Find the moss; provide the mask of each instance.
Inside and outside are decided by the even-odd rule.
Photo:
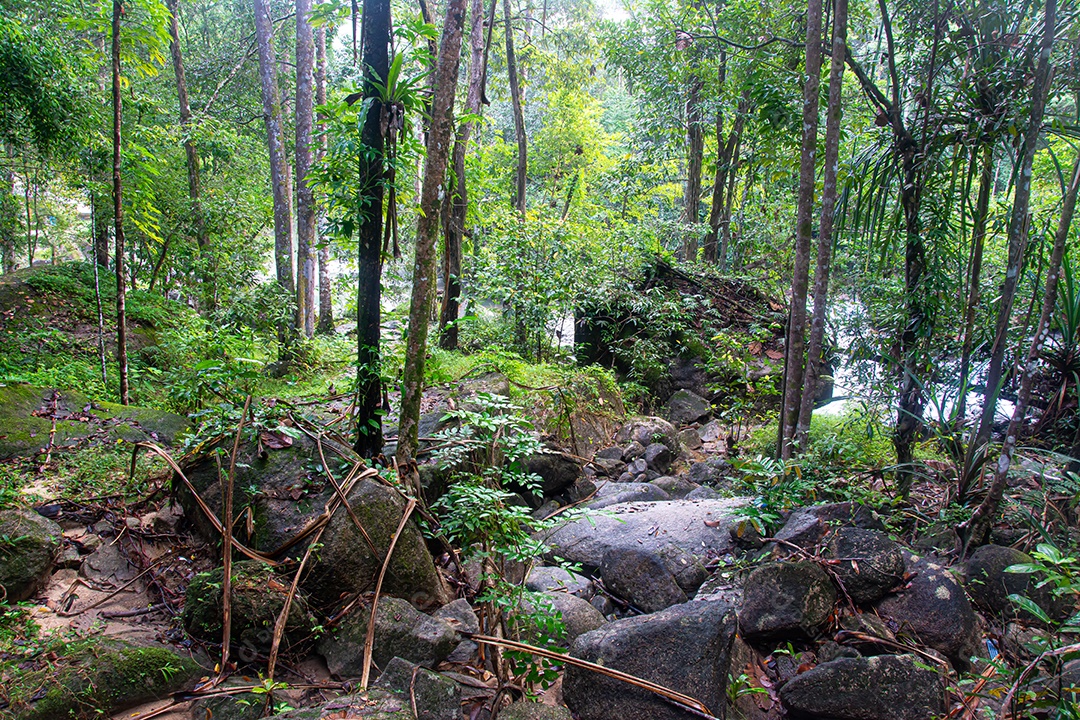
[[[38,588],[52,567],[55,556],[60,546],[61,528],[51,521],[30,510],[0,511],[0,584],[4,589],[4,599],[8,602],[17,602],[29,599]]]

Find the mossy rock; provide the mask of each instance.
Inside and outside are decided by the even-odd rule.
[[[28,673],[11,692],[9,708],[0,715],[19,720],[75,720],[98,718],[144,703],[165,698],[171,693],[183,689],[204,671],[197,663],[163,646],[136,646],[120,640],[101,638],[77,643],[67,646],[71,652],[60,660],[59,667],[48,667]]]
[[[256,561],[234,562],[232,571],[231,642],[239,658],[246,662],[252,662],[268,654],[271,648],[275,624],[287,598],[290,579],[277,577],[271,568]],[[212,571],[196,575],[188,585],[183,616],[184,628],[194,637],[210,642],[220,642],[223,634],[223,568],[218,568]],[[304,597],[299,592],[293,599],[282,640],[281,650],[289,654],[300,654],[310,642],[316,623]]]
[[[62,529],[55,523],[30,510],[1,510],[0,516],[0,601],[15,603],[30,599],[47,579],[61,545]]]
[[[371,687],[364,692],[339,698],[318,707],[299,709],[274,717],[280,720],[328,720],[332,718],[362,718],[366,720],[416,720],[416,716],[412,713],[410,700],[406,696],[377,687]]]
[[[250,692],[244,692],[228,695],[219,695],[202,698],[192,703],[190,715],[193,720],[259,720],[266,715],[268,695],[264,694],[258,694]]]

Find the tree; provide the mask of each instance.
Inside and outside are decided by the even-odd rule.
[[[313,93],[315,54],[313,31],[310,22],[311,0],[296,0],[296,81],[295,122],[296,140],[295,156],[297,199],[297,243],[296,328],[310,338],[315,332],[315,267],[316,223],[317,219],[314,195],[309,178],[312,160],[314,100]]]
[[[683,247],[683,256],[687,262],[694,262],[697,258],[697,247],[696,226],[700,220],[701,175],[704,149],[704,135],[702,119],[701,94],[705,85],[695,72],[689,77],[685,110],[687,129],[687,178],[684,188],[683,211],[683,222],[690,226],[686,231]]]
[[[523,219],[526,211],[527,169],[527,139],[525,127],[522,94],[518,76],[517,60],[515,54],[511,16],[510,0],[503,0],[507,67],[509,84],[513,110],[515,136],[517,143],[516,180],[513,205]]]
[[[321,333],[332,333],[334,329],[331,283],[329,265],[329,243],[320,240],[318,251],[319,297],[319,310],[317,330]],[[327,103],[326,86],[326,28],[320,25],[316,31],[316,72],[315,76],[316,92],[316,104],[321,107]],[[326,152],[327,138],[324,132],[320,138],[316,153],[316,162],[321,162]]]
[[[400,472],[418,489],[419,483],[415,460],[427,345],[428,323],[434,292],[433,286],[436,242],[438,237],[448,154],[453,136],[453,109],[456,90],[466,0],[449,0],[439,51],[431,110],[431,122],[427,140],[427,155],[418,224],[409,319],[409,324],[403,380],[397,458]]]
[[[112,144],[113,154],[113,207],[115,247],[116,303],[117,327],[117,356],[119,380],[119,403],[125,405],[129,403],[129,385],[127,347],[125,246],[122,187],[122,123],[123,119],[121,85],[121,19],[123,15],[123,0],[113,0],[112,19],[111,58],[113,122]]]

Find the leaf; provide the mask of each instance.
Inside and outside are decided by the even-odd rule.
[[[769,358],[773,360],[779,360],[783,358],[783,353],[775,350],[765,350],[765,355]]]
[[[1028,598],[1014,593],[1008,595],[1008,599],[1025,611],[1046,624],[1053,625],[1052,621],[1042,608],[1034,602]]]
[[[292,438],[286,435],[277,433],[273,433],[269,431],[264,431],[260,433],[260,441],[267,447],[274,450],[283,449],[292,446],[293,442]]]

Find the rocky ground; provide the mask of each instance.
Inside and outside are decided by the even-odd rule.
[[[538,454],[527,465],[542,478],[542,490],[518,497],[534,516],[559,520],[541,536],[546,554],[504,570],[532,593],[529,600],[565,624],[564,650],[583,663],[561,662],[548,687],[530,696],[498,682],[497,653],[480,632],[486,622],[481,568],[459,562],[456,550],[425,536],[421,526],[430,522],[385,476],[361,469],[328,427],[343,408],[323,408],[324,424],[241,444],[234,478],[232,598],[226,613],[218,548],[229,454],[205,453],[182,460],[183,475],[136,505],[109,498],[0,511],[0,579],[8,606],[19,601],[43,631],[1,655],[0,716],[23,718],[99,717],[254,718],[277,712],[284,718],[488,719],[494,702],[502,719],[646,720],[706,717],[755,719],[924,720],[994,713],[1012,683],[988,661],[1000,655],[1021,663],[1033,658],[1030,643],[1042,620],[1019,612],[1008,594],[1027,595],[1060,619],[1076,610],[1056,601],[1029,575],[1006,573],[1005,568],[1031,559],[1011,547],[987,545],[961,565],[944,553],[915,552],[887,534],[881,516],[854,502],[797,508],[766,538],[749,521],[751,498],[737,496],[724,433],[707,400],[686,389],[675,391],[658,416],[613,422],[614,415],[580,412],[569,420],[577,445]],[[37,436],[68,423],[104,425],[107,433],[172,440],[132,415],[115,428],[111,408],[69,407],[59,417],[52,394],[23,387],[18,395],[41,401],[27,413],[43,422]],[[487,376],[429,398],[424,437],[445,426],[441,414],[477,393],[505,390],[505,378]],[[1080,683],[1080,667],[1067,663],[1058,676],[1037,679],[1046,692],[1060,694]],[[423,492],[429,504],[446,491],[446,476],[431,464],[422,467]],[[225,615],[230,617],[230,664],[220,668]],[[370,685],[361,691],[366,654],[371,654]],[[546,646],[552,639],[533,634],[517,639]],[[633,676],[612,678],[586,662]],[[271,680],[266,663],[274,654],[277,668]],[[982,676],[977,687],[960,679]]]

